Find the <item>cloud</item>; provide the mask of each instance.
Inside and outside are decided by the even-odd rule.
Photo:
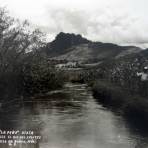
[[[148,30],[147,23],[145,23],[140,19],[141,18],[136,16],[132,16],[125,12],[125,13],[118,11],[114,11],[110,8],[105,8],[97,10],[91,11],[80,10],[72,9],[66,9],[61,8],[57,9],[51,9],[46,12],[48,23],[49,25],[45,27],[47,32],[53,37],[54,36],[61,31],[66,32],[78,33],[81,34],[89,39],[97,41],[107,42],[111,42],[121,44],[132,44],[132,43],[140,46],[144,46],[141,44],[147,44],[148,42]]]
[[[148,15],[144,15],[148,13],[147,7],[146,7],[148,3],[147,0],[97,0],[77,0],[73,1],[65,0],[56,0],[52,1],[46,0],[21,0],[23,1],[17,0],[4,0],[0,0],[0,4],[6,4],[11,11],[10,12],[16,16],[22,19],[28,19],[33,25],[41,28],[44,32],[48,34],[49,40],[53,39],[60,31],[67,32],[71,32],[81,34],[89,39],[97,41],[117,43],[118,44],[131,44],[146,47],[148,43]]]

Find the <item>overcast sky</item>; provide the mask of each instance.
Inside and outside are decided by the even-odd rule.
[[[54,38],[56,34],[62,31],[65,32],[76,33],[81,34],[89,39],[97,41],[117,43],[118,44],[130,44],[140,46],[148,49],[148,0],[0,0],[0,6],[5,6],[9,10],[11,15],[17,18],[24,19],[28,19],[33,25],[41,28],[44,32],[48,34],[48,39],[50,40]]]

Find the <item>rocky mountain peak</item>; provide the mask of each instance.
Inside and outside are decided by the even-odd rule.
[[[64,49],[69,48],[76,45],[87,43],[89,43],[89,41],[81,36],[81,35],[78,34],[78,35],[71,33],[66,33],[60,32],[56,37],[54,41],[52,42],[51,43],[51,47],[53,48],[60,49]]]

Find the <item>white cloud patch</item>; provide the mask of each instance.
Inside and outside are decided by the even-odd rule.
[[[147,0],[87,0],[77,0],[73,1],[67,0],[53,0],[55,1],[43,0],[0,0],[0,4],[7,6],[10,11],[13,15],[22,19],[28,19],[35,26],[39,27],[48,34],[49,39],[54,39],[55,35],[62,31],[65,32],[71,32],[81,34],[89,39],[97,41],[117,43],[118,44],[131,44],[140,46],[146,48],[148,44],[148,16],[146,15],[148,12],[147,8],[148,2]]]
[[[62,31],[65,32],[69,32],[78,33],[83,35],[88,38],[96,41],[111,42],[121,44],[130,44],[142,46],[147,44],[148,42],[148,33],[147,35],[148,29],[147,24],[143,23],[141,19],[138,17],[130,16],[126,13],[121,13],[115,12],[113,13],[112,9],[108,9],[96,11],[72,10],[64,9],[60,8],[62,9],[53,9],[48,10],[47,16],[49,17],[49,26],[46,28],[49,33],[53,36],[58,33]]]

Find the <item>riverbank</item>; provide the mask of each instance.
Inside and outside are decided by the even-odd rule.
[[[144,148],[143,145],[148,147],[148,141],[146,135],[145,137],[138,133],[133,132],[137,129],[131,127],[122,117],[115,114],[110,110],[104,107],[100,103],[96,102],[93,96],[90,88],[85,84],[66,82],[61,90],[51,91],[47,101],[43,101],[46,99],[41,97],[35,100],[35,102],[30,101],[26,102],[23,106],[16,110],[16,108],[10,103],[7,109],[8,112],[1,114],[0,128],[7,130],[11,129],[23,131],[28,129],[37,133],[43,138],[35,145],[28,144],[27,147],[32,148],[38,147],[39,144],[41,148],[48,148],[52,147],[61,148],[61,146],[64,148],[100,148],[132,148],[137,147]],[[0,144],[0,147],[10,148],[6,145]],[[26,148],[26,145],[20,144],[18,147]]]
[[[93,84],[92,88],[93,94],[97,101],[108,107],[113,109],[115,112],[119,112],[129,121],[130,121],[136,125],[137,123],[138,127],[140,123],[143,127],[147,127],[148,130],[148,127],[146,126],[148,123],[148,101],[147,99],[137,95],[132,95],[124,89],[120,87],[113,84],[109,83],[105,81],[99,81],[99,80]]]

